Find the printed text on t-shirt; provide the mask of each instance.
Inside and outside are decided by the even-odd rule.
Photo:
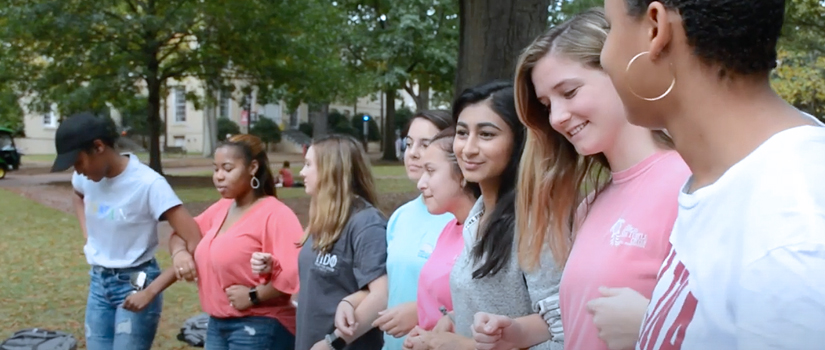
[[[641,232],[636,228],[630,224],[626,223],[625,219],[621,218],[611,227],[611,237],[610,244],[613,246],[618,246],[625,245],[645,248],[647,240],[647,234]]]

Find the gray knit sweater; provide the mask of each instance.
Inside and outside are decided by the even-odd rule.
[[[457,333],[466,337],[472,337],[471,326],[476,312],[485,312],[515,318],[535,313],[540,314],[548,324],[553,340],[531,347],[531,349],[563,350],[563,338],[558,299],[559,284],[561,273],[557,271],[551,257],[542,256],[541,267],[529,273],[525,274],[518,265],[517,244],[512,245],[510,262],[494,275],[478,279],[472,279],[472,273],[478,265],[473,263],[472,250],[478,239],[477,235],[483,211],[483,198],[479,198],[472,209],[464,226],[464,248],[451,271],[450,285],[455,315],[455,329]]]

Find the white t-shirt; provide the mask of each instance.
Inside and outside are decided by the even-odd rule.
[[[800,126],[776,134],[731,168],[716,183],[687,194],[690,180],[679,195],[679,211],[670,240],[672,248],[662,267],[642,328],[637,350],[660,349],[704,350],[825,349],[825,127]]]
[[[122,268],[138,266],[152,259],[158,247],[158,220],[167,210],[182,204],[166,180],[156,172],[140,162],[134,154],[125,154],[130,158],[126,169],[114,178],[105,178],[99,182],[94,182],[76,172],[72,176],[72,184],[75,190],[84,196],[86,222],[88,238],[84,250],[88,264],[110,268]]]

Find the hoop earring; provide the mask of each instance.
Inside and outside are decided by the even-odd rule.
[[[250,181],[250,184],[253,189],[258,189],[260,186],[260,182],[257,178],[253,176]]]
[[[635,92],[632,87],[630,83],[627,83],[628,90],[635,96],[640,99],[651,102],[660,100],[667,96],[671,92],[675,86],[676,82],[676,78],[672,71],[672,63],[671,66],[671,74],[673,77],[672,81],[670,85],[665,92],[657,97],[649,98],[643,97]],[[626,75],[628,74],[631,67],[634,62],[640,57],[646,54],[649,54],[649,51],[643,51],[634,56],[628,63],[626,69]]]

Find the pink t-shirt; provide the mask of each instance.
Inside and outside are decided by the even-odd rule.
[[[292,210],[274,197],[265,197],[256,203],[224,233],[217,235],[233,202],[231,199],[222,199],[211,206],[195,219],[199,226],[203,236],[195,252],[195,258],[198,275],[198,292],[203,311],[212,316],[222,318],[252,316],[259,316],[275,318],[286,328],[295,334],[295,310],[290,301],[290,295],[297,293],[299,289],[298,266],[298,256],[300,249],[296,246],[303,234],[303,228]],[[241,285],[251,287],[261,284],[265,278],[271,278],[272,287],[285,294],[240,312],[230,305],[225,289],[234,285]],[[250,258],[254,252],[272,253],[274,270],[271,276],[262,278],[251,271]]]
[[[669,238],[678,210],[677,198],[681,187],[690,175],[690,170],[676,151],[664,151],[657,153],[628,169],[613,174],[613,180],[597,198],[584,217],[584,205],[580,206],[575,241],[569,258],[564,269],[560,287],[560,305],[565,338],[564,348],[574,350],[608,350],[606,343],[600,339],[591,314],[585,309],[588,302],[602,296],[598,289],[602,286],[614,288],[630,287],[649,299],[656,284],[657,273],[670,248]]]
[[[439,237],[432,253],[422,268],[419,278],[417,299],[418,325],[427,331],[433,329],[442,315],[439,309],[443,306],[449,311],[453,311],[450,287],[450,273],[456,260],[462,251],[464,246],[463,233],[463,225],[457,223],[457,219],[452,219],[445,227]]]

